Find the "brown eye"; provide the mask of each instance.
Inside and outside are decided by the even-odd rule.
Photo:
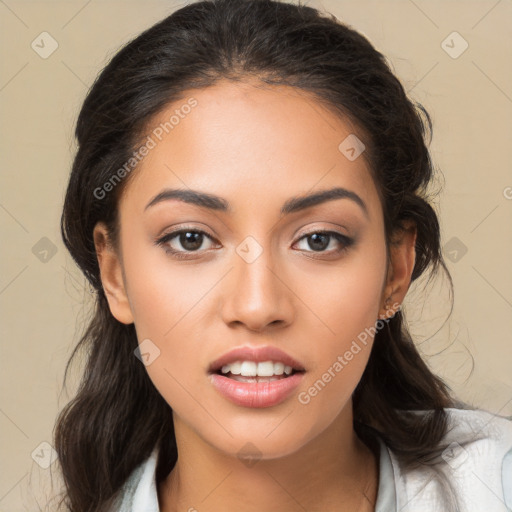
[[[183,248],[187,250],[194,251],[198,250],[201,246],[203,241],[203,234],[198,232],[187,231],[176,235],[179,242]]]
[[[187,253],[199,252],[201,250],[207,250],[202,247],[206,237],[208,239],[213,240],[213,238],[204,231],[195,229],[180,229],[165,235],[157,240],[156,244],[163,247],[169,253],[177,256],[178,257],[186,257]]]
[[[306,234],[299,239],[299,242],[305,240],[307,245],[311,250],[303,249],[307,252],[313,252],[330,254],[331,253],[338,253],[348,248],[353,242],[353,240],[337,232],[331,231],[318,231]],[[331,247],[331,250],[324,250],[334,244],[334,248]],[[336,243],[337,242],[338,247],[336,250]]]

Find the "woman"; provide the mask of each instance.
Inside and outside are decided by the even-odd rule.
[[[431,128],[429,113],[409,100],[381,54],[359,33],[312,8],[268,0],[214,0],[189,4],[141,34],[118,53],[100,74],[82,106],[76,130],[79,148],[73,164],[62,216],[63,241],[95,290],[96,313],[77,348],[87,349],[88,359],[80,390],[58,419],[54,440],[67,490],[62,502],[72,511],[287,511],[312,510],[391,511],[505,510],[512,505],[512,426],[510,420],[464,407],[422,361],[407,330],[401,306],[411,282],[428,272],[447,271],[440,251],[439,222],[426,193],[434,171],[424,137]]]

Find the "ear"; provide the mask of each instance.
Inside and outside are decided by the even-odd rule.
[[[129,324],[133,323],[133,317],[125,287],[121,261],[116,251],[110,242],[106,225],[100,221],[94,228],[93,232],[93,236],[100,272],[101,279],[104,291],[108,301],[110,310],[113,316],[120,322],[125,324]]]
[[[402,303],[409,288],[416,257],[415,247],[417,232],[416,224],[412,221],[408,220],[403,222],[404,229],[397,230],[390,245],[390,259],[388,267],[387,275],[382,297],[381,318],[388,318],[394,315]]]

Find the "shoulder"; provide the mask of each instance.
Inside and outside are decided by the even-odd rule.
[[[445,410],[448,416],[448,428],[439,452],[432,462],[413,469],[404,468],[395,455],[390,451],[397,491],[397,510],[414,512],[459,510],[465,512],[487,510],[508,512],[512,509],[512,419],[481,410],[457,409],[450,408]]]
[[[119,495],[118,504],[109,512],[159,512],[158,498],[157,494],[155,473],[158,457],[158,449],[155,447],[149,457],[133,470],[129,477],[123,485]]]
[[[465,409],[447,408],[445,410],[448,416],[450,425],[447,437],[455,435],[462,434],[466,436],[474,434],[475,440],[481,434],[490,439],[501,440],[506,440],[509,442],[512,435],[512,417],[501,416],[481,409]]]

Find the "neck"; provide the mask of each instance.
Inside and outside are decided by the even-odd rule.
[[[242,461],[238,457],[223,453],[211,445],[206,443],[176,416],[174,417],[178,456],[177,464],[159,487],[158,494],[161,512],[193,511],[216,512],[239,509],[242,502],[244,512],[293,512],[307,510],[349,510],[355,512],[365,512],[374,511],[377,494],[378,478],[378,465],[375,455],[354,433],[351,413],[347,415],[342,413],[324,432],[292,454],[274,459],[264,458]]]

